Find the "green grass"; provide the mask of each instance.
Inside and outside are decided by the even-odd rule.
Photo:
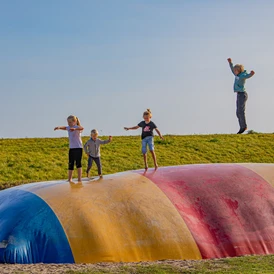
[[[192,261],[169,261],[169,263],[161,262],[157,262],[150,264],[142,263],[138,264],[122,265],[122,266],[114,264],[111,268],[106,266],[103,267],[97,266],[96,269],[92,266],[88,269],[84,271],[69,271],[65,273],[70,274],[82,274],[86,273],[91,274],[108,273],[139,274],[162,274],[166,273],[170,274],[187,273],[195,274],[206,273],[224,274],[233,273],[251,274],[256,273],[274,273],[274,258],[273,254],[268,256],[250,256],[230,258],[210,260]]]
[[[159,165],[162,166],[205,163],[230,163],[253,162],[262,162],[269,163],[273,162],[274,148],[273,144],[274,138],[274,134],[248,134],[244,135],[207,135],[175,136],[171,135],[165,136],[165,140],[161,141],[157,136],[155,139],[155,147]],[[30,182],[63,179],[67,178],[68,146],[68,138],[27,138],[25,139],[0,139],[0,189]],[[123,171],[143,168],[143,160],[140,148],[141,144],[139,136],[121,136],[113,138],[113,142],[101,147],[103,170],[103,174],[108,174]],[[87,163],[87,158],[84,154],[83,159],[83,166],[85,170]],[[96,168],[93,167],[91,175],[96,175]],[[153,167],[151,157],[149,157],[149,165]],[[87,141],[88,137],[83,137],[83,142]]]

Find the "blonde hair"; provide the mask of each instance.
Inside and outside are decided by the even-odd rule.
[[[244,72],[244,66],[241,64],[236,64],[234,67],[234,69],[238,69],[241,73]]]
[[[97,129],[92,129],[91,131],[91,135],[95,135],[98,136],[99,134]]]
[[[81,126],[80,120],[79,120],[77,116],[71,115],[69,116],[68,116],[67,120],[73,120],[71,121],[76,122],[77,126]]]
[[[147,116],[148,115],[151,119],[152,115],[151,110],[149,109],[147,109],[143,114],[143,116]]]

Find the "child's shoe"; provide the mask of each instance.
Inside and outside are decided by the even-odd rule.
[[[248,129],[246,128],[240,128],[240,129],[237,134],[241,134]]]

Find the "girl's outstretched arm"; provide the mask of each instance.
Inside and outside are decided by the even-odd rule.
[[[158,129],[157,127],[155,130],[161,139],[164,140],[164,138],[161,133]]]
[[[228,58],[227,60],[229,64],[231,70],[234,76],[235,75],[236,76],[233,70],[233,64],[231,58]]]
[[[107,144],[111,142],[112,140],[112,135],[111,137],[110,135],[108,140],[100,140],[100,144]]]
[[[76,130],[80,130],[81,131],[85,129],[81,126],[77,126],[79,127],[74,129]]]
[[[81,131],[85,129],[81,126],[79,126],[76,128],[72,127],[68,130],[73,131],[78,130]]]
[[[243,78],[247,79],[252,77],[255,73],[253,70],[248,74],[244,75]]]
[[[65,126],[57,126],[59,127],[55,127],[54,130],[67,130],[67,127]]]
[[[138,124],[137,126],[131,127],[124,127],[124,129],[128,131],[129,130],[135,130],[139,128]]]

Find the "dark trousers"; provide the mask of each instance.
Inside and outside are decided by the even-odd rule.
[[[246,102],[248,98],[248,96],[246,92],[238,92],[237,95],[237,100],[236,104],[237,108],[236,113],[239,123],[240,128],[247,128],[246,120],[245,115],[245,108]]]
[[[95,157],[89,156],[88,163],[87,171],[86,171],[88,174],[92,166],[94,160],[97,166],[98,171],[98,175],[101,175],[102,173],[102,168],[101,161],[100,157]]]
[[[83,167],[82,166],[81,162],[82,158],[82,148],[73,148],[69,149],[69,163],[68,168],[69,170],[73,170],[74,168],[74,163],[76,163],[76,167],[79,168]]]

